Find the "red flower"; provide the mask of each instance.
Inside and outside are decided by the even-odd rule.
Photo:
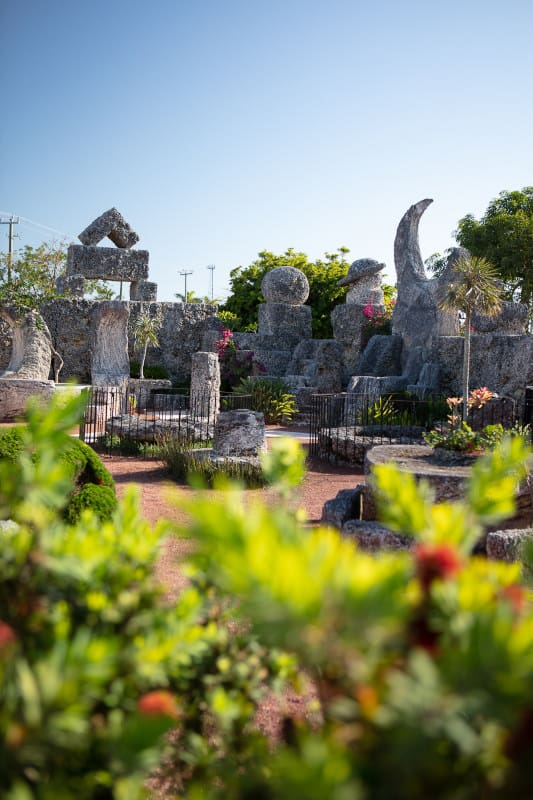
[[[165,716],[174,719],[179,719],[179,709],[175,695],[168,691],[164,690],[154,690],[143,695],[139,700],[137,706],[139,712],[144,715],[149,716]]]
[[[517,584],[512,584],[503,588],[500,593],[500,597],[508,602],[511,606],[515,614],[519,614],[524,608],[526,601],[526,593],[523,587]]]
[[[423,587],[427,589],[434,580],[438,579],[445,580],[450,578],[458,572],[461,567],[461,560],[457,551],[453,546],[444,543],[442,544],[421,544],[416,547],[415,552],[416,569],[417,575]]]
[[[17,638],[16,634],[12,627],[6,623],[0,620],[0,654],[6,650],[12,645],[16,642]]]

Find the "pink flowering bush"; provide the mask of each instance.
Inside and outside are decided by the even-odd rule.
[[[366,319],[365,324],[362,330],[362,348],[364,349],[373,335],[390,335],[392,332],[392,316],[395,304],[395,299],[391,300],[387,300],[384,308],[380,306],[376,306],[371,303],[367,303],[363,310],[363,314]]]
[[[231,391],[236,387],[240,385],[242,379],[245,379],[251,376],[263,374],[267,371],[264,365],[256,360],[252,351],[246,351],[241,349],[234,339],[233,332],[226,328],[221,331],[221,338],[216,342],[216,346],[220,364],[221,374],[221,389],[224,391]]]

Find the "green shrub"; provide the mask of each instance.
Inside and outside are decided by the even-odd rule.
[[[294,395],[290,393],[289,388],[285,382],[279,378],[258,377],[241,378],[240,384],[235,390],[235,394],[251,395],[251,403],[254,411],[263,412],[266,424],[273,424],[291,420],[297,410]]]
[[[359,412],[357,420],[358,424],[406,425],[429,426],[446,417],[448,410],[445,398],[437,397],[421,398],[407,391],[384,393],[374,402],[369,404]]]
[[[223,324],[224,328],[230,331],[235,331],[239,329],[241,324],[241,319],[235,314],[229,311],[225,311],[219,309],[216,316]]]
[[[0,796],[13,800],[141,798],[146,771],[161,758],[166,747],[160,733],[175,725],[174,744],[166,744],[168,774],[173,776],[172,796],[195,798],[305,798],[425,800],[429,796],[462,800],[532,797],[531,744],[533,665],[533,618],[530,592],[521,584],[521,567],[470,556],[472,547],[485,531],[513,514],[515,484],[525,477],[529,452],[519,437],[504,437],[496,450],[476,462],[462,502],[434,504],[430,488],[388,463],[372,476],[384,525],[413,537],[413,552],[365,553],[330,529],[302,529],[299,513],[284,504],[302,477],[302,454],[293,440],[277,441],[263,464],[268,481],[278,481],[278,497],[269,510],[261,501],[245,504],[237,492],[195,497],[184,503],[190,517],[182,533],[196,542],[187,570],[191,582],[175,600],[164,597],[152,574],[164,526],[153,530],[139,519],[131,496],[109,524],[87,514],[70,527],[57,516],[72,480],[58,458],[75,409],[72,405],[60,410],[31,411],[22,451],[15,462],[0,461],[0,517],[17,523],[3,533],[0,575]],[[274,750],[252,725],[264,687],[293,672],[296,659],[317,688],[313,704],[322,721],[283,719],[280,745]],[[524,555],[531,567],[531,546]]]
[[[114,491],[106,486],[87,483],[71,499],[66,510],[66,518],[68,522],[72,524],[78,521],[83,510],[90,509],[103,521],[110,520],[117,507],[117,500]]]
[[[234,498],[198,499],[188,505],[192,530],[198,543],[194,556],[221,591],[240,597],[239,612],[266,645],[288,649],[315,681],[323,724],[314,729],[304,722],[286,721],[281,745],[271,752],[259,747],[245,770],[216,776],[202,797],[335,798],[367,798],[405,800],[531,797],[533,793],[533,773],[531,769],[531,687],[533,683],[533,618],[530,593],[521,583],[520,566],[470,556],[471,549],[488,525],[495,525],[513,513],[515,483],[524,476],[528,451],[519,438],[505,438],[494,452],[475,463],[463,502],[432,504],[431,490],[391,464],[378,468],[374,477],[383,523],[389,528],[415,537],[413,552],[364,553],[330,529],[304,531],[277,505],[274,511],[237,511]]]
[[[5,459],[9,461],[15,461],[18,457],[23,448],[21,432],[21,426],[13,426],[0,429],[0,459]]]
[[[61,452],[57,454],[59,459],[64,466],[71,481],[71,491],[65,510],[66,519],[76,519],[79,513],[79,506],[80,500],[75,499],[80,491],[86,486],[107,487],[113,496],[115,495],[115,484],[111,475],[93,449],[78,439],[69,437],[64,440]],[[0,431],[0,460],[15,463],[24,449],[25,430],[23,425],[11,428],[6,428]],[[96,498],[98,493],[93,494],[89,491],[83,494],[85,506],[92,496]],[[56,402],[64,403],[66,399],[62,398]]]
[[[86,460],[84,471],[78,477],[78,483],[92,483],[105,486],[115,490],[115,483],[110,473],[104,465],[95,451],[85,443],[78,440],[74,440],[78,449],[80,449]]]
[[[80,402],[72,401],[60,409],[53,403],[47,412],[30,408],[27,429],[23,429],[21,450],[16,461],[0,460],[0,519],[12,519],[14,524],[3,531],[0,565],[0,797],[12,800],[140,800],[145,797],[146,773],[171,751],[171,773],[177,795],[183,796],[187,781],[204,778],[231,763],[237,771],[244,770],[255,738],[248,736],[260,699],[274,683],[293,669],[293,660],[263,647],[245,628],[230,628],[228,620],[236,618],[230,600],[221,597],[201,570],[196,570],[177,599],[168,596],[153,574],[166,524],[152,528],[140,518],[131,492],[110,522],[86,513],[73,525],[66,524],[59,515],[72,484],[70,467],[59,456],[69,444],[67,432],[80,412]],[[162,734],[176,727],[177,745],[173,750]]]
[[[145,365],[143,370],[145,379],[162,380],[169,380],[169,372],[163,365]],[[140,364],[136,361],[130,361],[130,377],[139,379],[140,374]]]

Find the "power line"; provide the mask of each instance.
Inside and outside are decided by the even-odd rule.
[[[72,234],[63,232],[46,225],[34,221],[19,215],[15,215],[9,212],[0,211],[0,215],[11,216],[16,216],[19,220],[28,225],[42,229],[58,235],[64,238],[74,240],[78,237]]]

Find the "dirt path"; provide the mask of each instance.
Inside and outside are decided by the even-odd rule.
[[[164,466],[158,461],[116,456],[104,456],[103,460],[116,482],[118,495],[122,496],[125,487],[132,484],[138,487],[141,493],[141,507],[143,516],[153,523],[163,518],[178,522],[185,522],[185,513],[176,506],[172,499],[193,491],[187,486],[177,484],[170,479]],[[308,463],[308,472],[301,487],[295,493],[295,499],[305,508],[310,524],[317,524],[320,520],[324,502],[332,498],[342,489],[352,488],[359,482],[363,480],[363,476],[352,468],[344,467],[334,467],[324,462],[313,460]],[[263,496],[267,502],[272,493],[269,489],[247,490],[247,496]]]

